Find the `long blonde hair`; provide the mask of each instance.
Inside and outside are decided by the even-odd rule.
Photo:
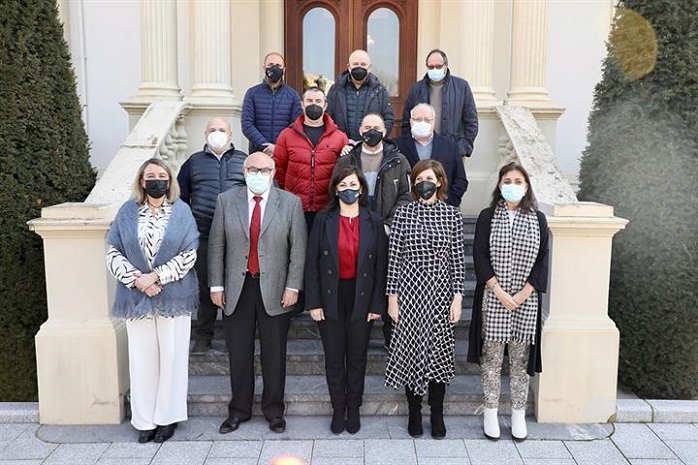
[[[133,199],[140,205],[144,203],[146,199],[146,193],[144,188],[141,184],[146,167],[152,164],[156,165],[162,168],[167,172],[169,179],[169,187],[166,196],[168,203],[173,204],[180,196],[180,189],[176,178],[172,169],[164,160],[157,158],[150,158],[143,163],[138,170],[133,185]]]

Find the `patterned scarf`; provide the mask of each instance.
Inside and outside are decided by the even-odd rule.
[[[540,245],[540,230],[536,212],[532,211],[527,214],[517,210],[512,227],[505,202],[501,201],[495,211],[492,219],[490,237],[490,259],[497,279],[503,290],[513,296],[524,287],[537,257]],[[486,288],[483,300],[483,339],[497,341],[514,341],[535,343],[536,316],[538,309],[538,295],[535,291],[513,312],[505,308],[490,289]]]

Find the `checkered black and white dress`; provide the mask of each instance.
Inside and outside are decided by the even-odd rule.
[[[405,385],[418,394],[425,394],[430,380],[447,384],[454,376],[454,339],[453,326],[449,320],[451,304],[455,293],[463,293],[464,274],[464,237],[462,216],[459,210],[440,201],[431,204],[412,202],[397,209],[393,220],[390,237],[387,285],[387,294],[398,294],[399,318],[392,338],[386,372],[386,384],[395,387]]]

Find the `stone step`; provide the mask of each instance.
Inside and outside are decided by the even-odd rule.
[[[286,382],[285,400],[286,406],[286,415],[296,416],[319,415],[331,415],[330,400],[324,375],[308,375],[300,376],[288,375]],[[188,409],[189,416],[215,416],[225,419],[231,395],[229,378],[225,376],[191,376],[189,380]],[[385,377],[378,375],[366,376],[364,397],[361,409],[362,415],[407,415],[407,404],[403,388],[395,389],[384,385]],[[479,375],[461,375],[455,377],[447,388],[444,409],[445,415],[475,415],[481,412],[483,399]],[[500,413],[510,413],[509,378],[504,376],[502,383],[502,392],[500,400]],[[262,415],[260,406],[262,386],[261,376],[256,376],[254,415]],[[533,412],[533,395],[529,392],[528,414]]]
[[[287,344],[287,375],[324,375],[324,354],[321,341],[317,339],[290,339]],[[190,355],[189,374],[206,376],[221,375],[227,376],[229,372],[229,361],[224,341],[214,340],[211,348],[205,355]],[[388,355],[381,341],[373,340],[369,344],[366,375],[384,375]],[[455,368],[457,376],[469,374],[479,375],[479,367],[467,361],[468,340],[456,339],[455,348]],[[257,342],[255,356],[255,374],[261,374],[261,365],[259,355],[259,345]],[[508,362],[504,362],[503,367],[503,372],[508,373]]]

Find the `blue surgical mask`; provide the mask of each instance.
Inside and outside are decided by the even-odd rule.
[[[515,184],[506,184],[500,186],[500,190],[503,198],[507,201],[513,203],[518,202],[526,195],[526,190],[524,186]]]
[[[438,82],[444,79],[446,75],[446,69],[445,67],[441,69],[429,69],[427,70],[427,74],[430,80],[433,81]]]
[[[257,195],[260,195],[266,192],[269,188],[271,184],[271,174],[265,175],[261,173],[255,174],[246,174],[246,184],[250,191]]]

